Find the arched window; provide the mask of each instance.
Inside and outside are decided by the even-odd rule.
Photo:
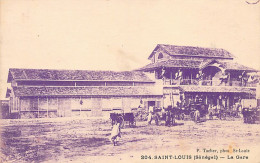
[[[163,54],[161,53],[159,53],[158,58],[159,59],[163,58]]]

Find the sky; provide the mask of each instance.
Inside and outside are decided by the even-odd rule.
[[[260,70],[260,3],[254,5],[248,3],[244,0],[140,0],[54,0],[0,0],[0,100],[5,97],[7,85],[7,77],[9,68],[32,68],[65,69],[100,70],[113,70],[117,71],[132,70],[143,66],[149,63],[148,57],[157,44],[167,44],[189,46],[194,46],[216,48],[223,48],[236,56],[236,61],[241,64]],[[249,3],[255,0],[248,0]]]

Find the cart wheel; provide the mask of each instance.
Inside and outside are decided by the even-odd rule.
[[[113,127],[114,123],[114,120],[111,119],[111,124]]]
[[[253,124],[254,123],[254,119],[251,115],[249,118],[248,116],[248,123]]]
[[[180,119],[183,120],[184,120],[184,114],[183,112],[180,116]]]
[[[133,125],[136,127],[136,119],[134,119]]]
[[[125,122],[123,116],[119,116],[118,119],[119,124],[120,122],[120,128],[124,128]]]
[[[159,126],[159,121],[157,117],[155,120],[156,125]]]
[[[222,114],[223,120],[226,120],[226,115],[227,117],[226,113],[224,113]]]
[[[131,122],[130,120],[129,123],[130,127],[132,127],[136,126],[136,120],[134,118]]]
[[[194,120],[194,112],[191,112],[190,115],[191,120]]]
[[[247,123],[247,117],[244,117],[244,123]]]

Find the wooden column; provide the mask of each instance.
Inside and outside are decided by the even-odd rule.
[[[171,69],[170,78],[170,85],[172,85],[172,71]]]
[[[192,84],[192,75],[193,71],[191,69],[190,73],[191,71],[191,81],[190,79],[191,82],[191,86]]]
[[[15,104],[15,97],[13,97],[12,100],[11,104],[12,103],[11,107],[12,105],[11,110],[13,113],[15,110],[15,106],[14,108]]]
[[[38,119],[40,116],[39,113],[40,115],[39,106],[39,95],[38,97],[37,103],[38,113]]]
[[[19,97],[17,97],[16,102],[16,106],[18,113],[20,119],[20,115],[19,102]]]
[[[80,97],[80,117],[81,115],[82,106],[81,101],[83,102],[81,96]]]
[[[58,118],[60,114],[59,105],[59,101],[57,96],[57,116]]]
[[[11,112],[11,100],[9,100],[9,116]]]
[[[48,97],[47,98],[47,118],[49,117],[48,113],[49,114],[48,110],[49,110]]]
[[[15,97],[15,110],[18,111],[17,102],[18,97]]]
[[[19,96],[19,110],[21,110],[21,100]]]
[[[230,100],[229,96],[228,95],[227,98],[227,106],[229,110]]]

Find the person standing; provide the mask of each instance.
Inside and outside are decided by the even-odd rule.
[[[199,122],[200,118],[200,113],[198,109],[194,112],[194,119],[195,123]]]
[[[116,145],[119,139],[119,136],[121,139],[121,134],[120,123],[116,121],[114,125],[113,126],[110,139],[114,146]]]
[[[148,111],[148,118],[147,122],[148,120],[148,125],[151,125],[153,113],[154,111],[154,107],[153,106],[149,106]]]

